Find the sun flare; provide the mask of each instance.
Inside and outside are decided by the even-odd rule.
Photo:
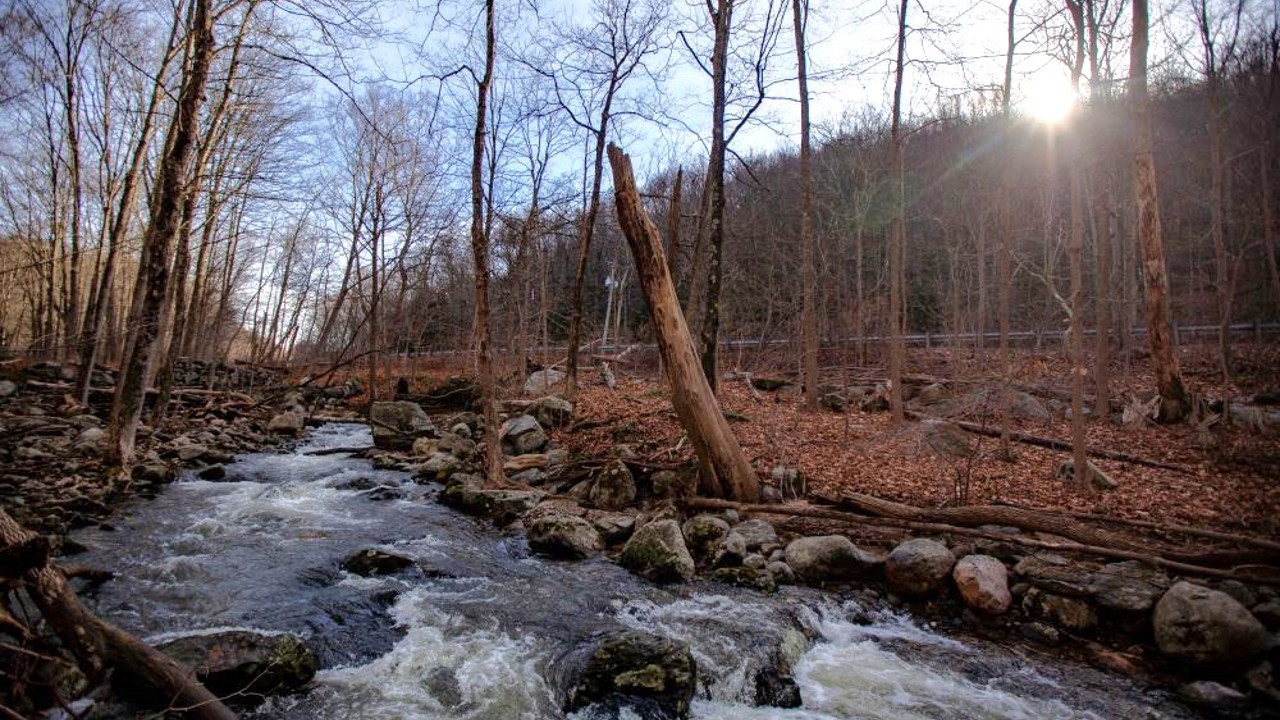
[[[1030,77],[1024,87],[1024,96],[1021,106],[1023,114],[1047,124],[1057,124],[1062,122],[1070,115],[1076,104],[1076,97],[1069,83],[1063,77]]]

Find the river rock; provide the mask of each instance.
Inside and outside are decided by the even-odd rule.
[[[503,525],[508,524],[538,504],[546,494],[538,491],[532,491],[497,489],[487,489],[483,487],[481,479],[477,476],[461,473],[451,476],[444,490],[439,497],[440,503],[468,514],[490,517],[496,524]]]
[[[150,484],[159,485],[167,484],[174,481],[177,476],[177,470],[170,464],[158,461],[153,461],[134,466],[131,475],[134,480]]]
[[[1073,563],[1061,556],[1050,553],[1026,556],[1014,568],[1015,573],[1019,574],[1030,584],[1043,590],[1059,595],[1074,597],[1082,597],[1088,595],[1091,579],[1091,570]]]
[[[747,550],[759,550],[767,546],[776,546],[780,543],[777,534],[772,525],[765,521],[757,519],[752,519],[740,523],[734,526],[732,531],[743,537]]]
[[[382,575],[391,575],[414,565],[413,559],[371,548],[354,553],[343,560],[341,564],[342,569],[350,573],[366,577]]]
[[[1240,712],[1246,708],[1249,699],[1245,694],[1216,682],[1208,681],[1196,681],[1184,685],[1178,688],[1178,696],[1191,705],[1223,715]]]
[[[736,532],[731,530],[727,535],[722,538],[716,546],[714,554],[711,560],[711,565],[716,568],[730,567],[742,565],[748,554],[746,539]]]
[[[720,517],[709,514],[700,514],[686,521],[682,528],[686,544],[694,557],[701,560],[707,557],[715,546],[730,532],[730,525]]]
[[[775,592],[777,588],[777,582],[774,576],[766,570],[742,566],[720,567],[712,572],[711,579],[720,582],[755,589],[762,592],[769,593]]]
[[[1153,621],[1156,642],[1162,653],[1204,664],[1242,665],[1263,652],[1266,640],[1265,628],[1242,604],[1224,592],[1182,581],[1173,585],[1156,604]]]
[[[651,490],[653,497],[660,500],[667,499],[683,498],[693,494],[693,485],[691,476],[668,470],[659,470],[650,475]]]
[[[1150,611],[1169,586],[1168,576],[1162,571],[1137,561],[1126,561],[1107,564],[1087,577],[1087,590],[1090,598],[1101,607],[1129,613],[1144,613]]]
[[[1089,631],[1097,625],[1097,616],[1092,606],[1081,598],[1062,596],[1033,587],[1027,591],[1022,600],[1022,607],[1027,614],[1047,621],[1065,629],[1075,631]]]
[[[592,707],[602,711],[600,717],[617,717],[624,707],[640,718],[659,720],[687,719],[696,685],[696,664],[687,643],[636,631],[627,630],[608,633],[579,662],[581,669],[570,672],[572,677],[564,710],[571,712]]]
[[[526,412],[535,418],[545,428],[559,428],[567,425],[573,420],[574,405],[566,399],[556,396],[549,396],[540,399],[528,408]]]
[[[535,372],[529,375],[523,387],[524,395],[545,395],[550,392],[562,389],[567,376],[564,372],[552,369],[548,369]]]
[[[941,588],[956,563],[955,555],[943,544],[926,538],[916,538],[902,543],[893,550],[886,560],[885,571],[890,589],[901,595],[917,597],[930,595]]]
[[[437,447],[439,452],[446,452],[461,460],[467,460],[473,457],[477,451],[477,443],[473,440],[453,432],[446,432],[439,437]],[[465,425],[459,426],[466,429]]]
[[[436,429],[426,412],[417,403],[408,401],[377,401],[370,405],[370,423],[375,446],[382,449],[397,450],[411,450],[415,438],[436,435]]]
[[[633,533],[635,526],[635,517],[627,513],[596,510],[589,510],[585,517],[596,529],[604,541],[608,543],[616,543],[625,541]]]
[[[694,562],[686,546],[678,523],[672,519],[662,519],[648,522],[635,531],[624,547],[618,561],[624,567],[654,582],[687,582],[693,578],[695,570]]]
[[[450,479],[460,466],[459,460],[451,454],[436,452],[414,468],[413,473],[416,480],[444,482]]]
[[[881,571],[885,562],[883,557],[864,551],[853,544],[847,537],[839,535],[803,537],[790,542],[785,549],[785,558],[797,579],[807,583],[816,583],[867,578],[873,577]]]
[[[515,456],[541,452],[548,442],[547,435],[537,420],[529,415],[520,415],[503,423],[499,431],[499,435],[503,453],[510,456]]]
[[[414,440],[410,450],[410,454],[415,457],[429,457],[440,451],[440,438],[435,438],[422,437]]]
[[[263,700],[265,695],[290,693],[301,689],[311,681],[319,667],[319,659],[298,637],[288,634],[272,635],[250,631],[232,630],[183,637],[160,645],[159,649],[182,664],[194,669],[198,679],[215,695],[251,702]]]
[[[0,398],[7,398],[11,396],[16,392],[17,388],[16,384],[8,380],[0,380]]]
[[[1008,575],[1004,564],[996,558],[984,555],[969,555],[958,561],[952,573],[953,578],[965,604],[977,611],[990,615],[998,615],[1006,612],[1013,600],[1008,587]]]
[[[300,434],[305,426],[305,418],[302,414],[292,411],[283,411],[273,416],[270,420],[267,427],[267,432],[272,434],[296,436]]]
[[[527,527],[527,535],[530,548],[533,552],[552,557],[572,559],[580,559],[599,552],[602,546],[600,534],[590,522],[583,518],[570,515],[549,515],[537,519]]]
[[[620,460],[614,460],[607,463],[597,474],[588,496],[588,501],[591,506],[604,510],[620,510],[635,501],[637,490],[633,475],[625,463]]]

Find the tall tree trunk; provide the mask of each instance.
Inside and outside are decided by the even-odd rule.
[[[717,383],[717,365],[724,230],[723,219],[725,208],[724,184],[726,148],[725,121],[727,98],[726,79],[729,41],[734,0],[716,0],[714,7],[708,2],[715,30],[712,58],[713,106],[712,133],[706,182],[706,244],[708,255],[705,306],[701,328],[701,365],[711,389],[715,391]]]
[[[613,171],[615,194],[619,223],[631,249],[644,293],[648,302],[660,352],[666,365],[675,409],[697,453],[702,468],[713,491],[730,498],[758,498],[759,484],[755,472],[729,427],[705,374],[699,371],[697,355],[680,307],[673,283],[666,265],[659,231],[644,211],[632,172],[630,160],[618,147],[610,145],[608,152]]]
[[[889,354],[890,404],[894,422],[905,421],[902,380],[905,351],[903,341],[904,324],[905,222],[905,167],[901,120],[908,0],[902,0],[899,10],[891,133],[894,211],[890,226],[889,249],[890,298],[889,311],[889,329],[890,343]]]
[[[801,191],[800,232],[803,291],[802,295],[803,375],[806,404],[812,409],[818,408],[819,390],[819,335],[818,330],[816,249],[812,223],[813,201],[812,157],[810,131],[810,114],[807,77],[805,39],[805,27],[807,20],[807,3],[803,0],[793,0],[794,30],[797,57],[798,87],[800,102],[800,157]]]
[[[1175,351],[1168,304],[1168,282],[1164,253],[1152,138],[1151,105],[1147,87],[1148,0],[1132,0],[1133,37],[1130,61],[1129,93],[1133,107],[1134,126],[1134,184],[1138,218],[1138,232],[1142,253],[1142,264],[1148,340],[1161,403],[1159,418],[1164,422],[1180,422],[1189,411],[1189,400]]]
[[[611,82],[607,91],[604,105],[599,119],[600,123],[593,134],[595,142],[593,151],[592,184],[585,213],[579,224],[578,244],[579,254],[573,290],[572,308],[569,328],[566,371],[566,391],[570,398],[577,397],[578,353],[581,342],[581,334],[583,294],[592,239],[599,208],[607,127],[610,120],[611,104],[616,85]]]
[[[112,300],[118,254],[125,237],[136,200],[144,162],[148,155],[153,134],[152,130],[159,107],[165,95],[164,78],[170,65],[176,56],[176,42],[181,24],[179,15],[175,13],[147,108],[144,112],[138,132],[138,137],[128,168],[123,176],[119,200],[114,217],[110,219],[106,254],[96,290],[92,294],[86,310],[86,318],[79,341],[80,365],[75,392],[80,403],[87,404],[92,371],[104,343],[104,327],[108,308],[116,305]],[[104,217],[104,223],[111,216],[108,212]]]
[[[1007,45],[1002,93],[1002,118],[1000,131],[1005,149],[1001,161],[1001,176],[999,188],[999,238],[997,252],[998,309],[999,347],[1002,382],[999,395],[998,419],[1000,426],[1000,456],[1008,461],[1014,457],[1010,439],[1010,422],[1009,401],[1004,395],[1012,380],[1012,354],[1010,344],[1010,320],[1012,289],[1012,252],[1013,230],[1012,203],[1013,179],[1011,93],[1014,53],[1016,48],[1015,31],[1015,17],[1017,0],[1010,0],[1007,17]]]
[[[199,112],[214,50],[213,25],[210,0],[196,0],[192,23],[188,68],[184,76],[166,150],[160,164],[148,227],[144,240],[138,284],[144,294],[140,303],[134,303],[139,311],[132,319],[136,336],[117,384],[107,431],[107,464],[122,469],[132,459],[137,428],[143,408],[146,386],[146,377],[156,345],[160,313],[167,287],[169,271],[168,255],[181,218],[181,206],[191,152],[199,127]]]
[[[1079,490],[1086,492],[1092,487],[1088,465],[1085,432],[1084,401],[1085,367],[1083,329],[1084,320],[1083,253],[1085,227],[1084,148],[1087,143],[1078,121],[1070,131],[1071,150],[1069,162],[1070,206],[1070,237],[1068,250],[1070,271],[1069,332],[1069,353],[1071,361],[1071,432],[1075,481]],[[1085,27],[1083,5],[1075,0],[1065,0],[1074,22],[1076,39],[1071,78],[1072,93],[1078,96],[1085,55]]]
[[[491,353],[491,326],[489,292],[490,271],[489,262],[489,240],[485,228],[483,174],[489,93],[494,73],[496,47],[495,28],[495,0],[485,0],[485,69],[478,82],[476,116],[473,140],[471,174],[471,206],[472,214],[470,231],[476,292],[474,324],[477,374],[481,392],[486,431],[486,484],[499,485],[505,483],[500,444],[496,390]]]

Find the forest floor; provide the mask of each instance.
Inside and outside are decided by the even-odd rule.
[[[1124,453],[1182,469],[1161,469],[1091,456],[1091,461],[1120,484],[1117,490],[1085,493],[1053,472],[1071,454],[1014,442],[1014,461],[1000,460],[1000,439],[971,435],[969,458],[943,457],[931,452],[916,421],[895,427],[889,412],[863,412],[853,402],[846,413],[807,410],[795,385],[771,392],[751,390],[744,379],[723,379],[718,394],[736,436],[761,477],[768,479],[776,466],[802,471],[810,495],[833,499],[852,491],[925,508],[957,505],[1006,504],[1068,512],[1095,513],[1129,519],[1275,537],[1280,536],[1280,427],[1248,428],[1236,423],[1120,426],[1108,420],[1090,418],[1086,431],[1088,447]],[[572,426],[553,432],[552,438],[578,458],[602,458],[622,453],[649,464],[675,466],[691,462],[694,454],[673,411],[666,385],[658,382],[654,368],[619,367],[613,390],[598,382],[594,370],[586,369]],[[1011,384],[1037,397],[1050,412],[1050,420],[1012,420],[1013,431],[1070,441],[1067,365],[1057,354],[1019,351]],[[985,360],[951,357],[947,349],[912,349],[907,366],[915,386],[936,378],[954,400],[1000,384],[994,349]],[[1280,347],[1273,345],[1239,346],[1230,394],[1234,403],[1244,403],[1257,393],[1280,388]],[[1219,399],[1223,394],[1214,354],[1208,346],[1182,348],[1181,360],[1189,387],[1200,396]],[[1126,370],[1118,364],[1113,371],[1113,407],[1154,387],[1148,364],[1138,359]],[[871,383],[881,370],[866,367],[827,366],[823,383],[836,390]],[[995,408],[983,402],[952,402],[947,417],[997,428]],[[907,407],[931,416],[935,407],[909,401]],[[414,385],[430,384],[430,376],[413,376]],[[784,374],[763,373],[755,377],[785,378]]]

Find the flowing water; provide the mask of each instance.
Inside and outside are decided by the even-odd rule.
[[[535,719],[560,717],[565,655],[607,629],[634,628],[690,642],[701,680],[692,716],[707,720],[870,720],[1192,718],[1160,693],[1088,668],[1035,660],[977,640],[954,640],[923,628],[904,616],[805,588],[785,588],[773,596],[711,583],[657,588],[601,558],[576,563],[531,556],[521,532],[500,530],[430,501],[437,488],[415,485],[404,473],[372,470],[368,461],[340,455],[306,455],[307,451],[369,444],[368,430],[359,425],[328,425],[291,453],[243,455],[220,483],[185,478],[154,500],[136,502],[109,528],[88,529],[76,537],[91,549],[82,562],[118,571],[118,577],[97,590],[92,600],[101,614],[152,641],[231,627],[300,633],[320,655],[323,669],[306,695],[272,699],[251,717],[279,719]],[[794,709],[753,707],[755,671],[783,644],[805,640],[795,670],[805,707]],[[338,569],[342,558],[371,546],[414,559],[419,568],[393,577],[360,578]],[[400,489],[397,498],[354,481],[361,478]]]

